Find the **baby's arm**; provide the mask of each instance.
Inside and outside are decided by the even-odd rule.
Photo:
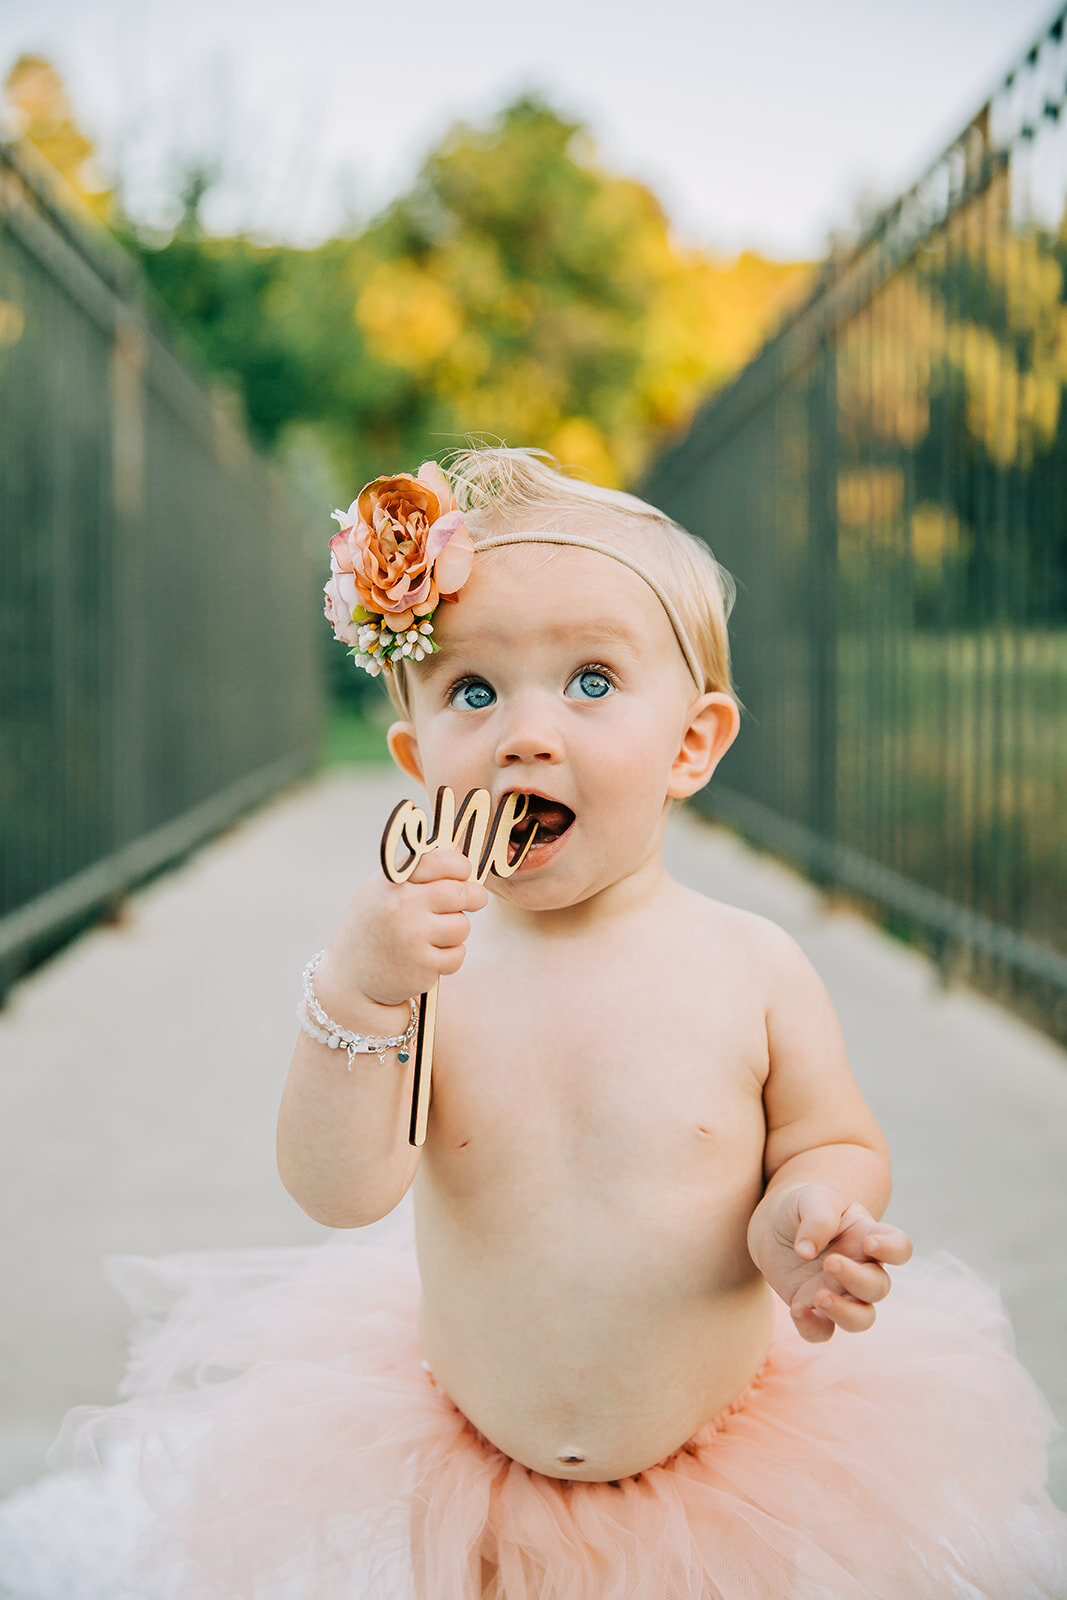
[[[325,1225],[342,1228],[363,1226],[384,1216],[397,1205],[415,1176],[420,1154],[407,1139],[414,1065],[402,1066],[392,1050],[382,1064],[376,1055],[357,1055],[349,1073],[344,1050],[331,1050],[300,1032],[280,1105],[277,1136],[278,1172],[287,1190],[308,1214]],[[346,912],[313,979],[318,1001],[331,1019],[354,1032],[388,1037],[403,1034],[410,1017],[410,998],[428,990],[439,976],[458,971],[469,926],[466,913],[484,907],[489,896],[482,885],[469,880],[470,862],[457,851],[439,849],[423,857],[408,883],[396,885],[377,873],[363,885]]]
[[[765,1191],[748,1227],[749,1250],[765,1278],[790,1307],[800,1333],[813,1342],[831,1337],[835,1326],[859,1332],[874,1324],[874,1304],[888,1293],[890,1281],[881,1263],[899,1264],[911,1257],[911,1242],[900,1229],[878,1222],[892,1193],[888,1144],[852,1076],[840,1025],[825,986],[795,940],[771,922],[761,922],[760,940],[769,996],[766,1023],[770,1066],[763,1095],[767,1129],[764,1156]]]

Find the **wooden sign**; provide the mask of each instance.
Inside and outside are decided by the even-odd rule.
[[[508,860],[512,829],[527,816],[528,797],[513,792],[502,797],[493,812],[491,796],[486,789],[469,790],[457,814],[454,790],[444,785],[438,790],[432,829],[426,811],[407,799],[393,809],[382,837],[380,855],[383,872],[396,885],[409,880],[423,856],[437,848],[456,849],[474,864],[473,879],[482,884],[491,872],[502,878],[510,877],[523,863],[538,832],[536,820],[514,862]],[[416,1038],[409,1143],[417,1148],[425,1142],[429,1106],[433,1048],[439,980],[421,997]]]

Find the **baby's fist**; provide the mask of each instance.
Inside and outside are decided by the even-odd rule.
[[[829,1185],[810,1183],[777,1194],[768,1216],[768,1226],[757,1231],[754,1258],[772,1288],[788,1304],[799,1333],[811,1343],[830,1339],[836,1327],[857,1333],[873,1326],[876,1303],[889,1294],[890,1282],[885,1266],[905,1263],[913,1253],[910,1238],[897,1227],[877,1221],[864,1206]]]
[[[408,881],[397,885],[380,874],[372,876],[355,896],[329,946],[327,957],[331,974],[343,975],[349,986],[374,1003],[393,1006],[430,989],[440,976],[454,974],[463,962],[465,942],[470,930],[469,914],[483,909],[489,899],[486,889],[472,877],[471,862],[458,851],[441,848],[425,853]]]

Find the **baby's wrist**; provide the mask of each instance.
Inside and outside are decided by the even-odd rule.
[[[319,1003],[335,1023],[354,1032],[389,1036],[404,1032],[410,1013],[410,998],[395,1002],[383,1002],[367,994],[357,981],[340,977],[330,962],[330,953],[328,949],[314,974],[314,990]]]

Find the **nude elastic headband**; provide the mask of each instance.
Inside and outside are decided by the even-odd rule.
[[[586,549],[605,555],[623,565],[640,577],[654,592],[669,618],[680,648],[699,690],[703,693],[705,686],[705,676],[675,605],[661,585],[642,564],[612,546],[575,535],[545,531],[504,533],[477,542],[474,552],[520,544],[540,544],[566,546]]]

